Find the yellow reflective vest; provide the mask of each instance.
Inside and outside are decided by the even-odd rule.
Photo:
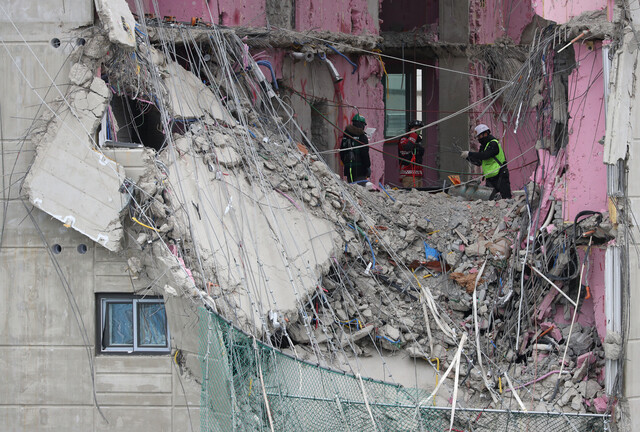
[[[488,147],[491,142],[495,141],[498,145],[499,153],[495,156],[488,159],[482,160],[482,167],[483,173],[486,178],[490,178],[496,176],[501,168],[506,162],[506,158],[503,151],[502,147],[497,139],[493,139],[487,143],[481,151],[483,151]]]

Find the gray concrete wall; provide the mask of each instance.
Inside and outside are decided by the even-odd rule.
[[[453,43],[463,43],[465,44],[469,42],[469,0],[439,0],[439,37],[441,41]]]
[[[438,166],[443,171],[439,173],[439,179],[446,179],[450,174],[469,171],[469,166],[467,162],[459,157],[460,148],[469,150],[469,115],[458,115],[449,120],[443,122],[438,125],[438,139],[439,143],[438,154]],[[469,76],[452,72],[440,71],[438,84],[440,119],[469,105]],[[439,57],[439,67],[468,72],[468,59],[455,57]]]
[[[446,179],[449,174],[469,171],[468,163],[457,156],[460,148],[469,149],[469,119],[467,115],[460,115],[438,125],[438,139],[439,143],[438,156],[438,165],[441,170],[450,172],[439,172],[439,179]],[[439,39],[444,42],[468,44],[469,40],[469,0],[439,0]],[[440,119],[469,105],[469,90],[470,84],[469,77],[466,75],[440,70],[438,74]],[[468,73],[470,68],[466,57],[440,56],[437,61],[440,67]]]
[[[75,315],[69,297],[53,264],[41,237],[27,213],[31,206],[20,194],[21,181],[34,157],[35,150],[30,142],[21,139],[36,117],[40,118],[45,108],[30,86],[49,101],[59,96],[47,74],[55,79],[63,92],[71,64],[67,60],[79,34],[72,29],[93,24],[93,1],[87,0],[41,2],[27,0],[20,2],[4,2],[0,11],[0,35],[7,46],[0,46],[0,166],[2,177],[2,193],[0,197],[0,219],[3,228],[0,240],[0,299],[4,311],[0,316],[0,409],[1,429],[15,431],[78,431],[129,430],[184,431],[199,430],[199,385],[180,374],[171,356],[95,356],[95,294],[99,292],[128,292],[148,286],[148,281],[132,281],[126,270],[126,258],[110,253],[80,234],[36,209],[32,213],[48,245],[58,244],[63,249],[55,257],[81,314]],[[94,389],[99,404],[108,422],[104,421],[94,406]],[[80,254],[77,249],[79,243],[88,246],[88,253]],[[57,37],[62,43],[56,49],[49,42]],[[96,369],[92,378],[88,353]],[[31,52],[21,37],[27,39]],[[9,17],[22,34],[17,32]]]

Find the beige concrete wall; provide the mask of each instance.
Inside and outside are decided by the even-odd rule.
[[[0,35],[5,44],[0,46],[0,166],[2,193],[0,197],[0,223],[4,222],[0,242],[0,369],[0,429],[9,431],[76,431],[133,430],[182,431],[199,430],[199,385],[181,374],[171,355],[153,356],[95,356],[95,294],[99,292],[130,292],[148,287],[150,281],[131,280],[126,269],[126,258],[111,253],[37,209],[32,214],[49,245],[59,244],[63,250],[55,257],[81,314],[75,316],[70,300],[40,236],[27,212],[32,207],[20,194],[20,183],[36,153],[32,143],[21,139],[35,118],[40,118],[45,109],[35,91],[48,101],[60,96],[47,74],[64,90],[71,65],[68,58],[78,35],[73,29],[93,23],[93,0],[53,0],[47,2],[25,0],[2,2],[0,12]],[[94,389],[96,398],[107,421],[103,419],[94,406]],[[80,254],[77,249],[79,243],[88,246],[88,253]],[[54,48],[50,42],[55,37],[61,41],[60,47]],[[89,356],[95,368],[92,380]]]
[[[640,355],[640,320],[637,316],[637,312],[640,308],[640,292],[638,288],[638,282],[640,278],[640,265],[639,258],[636,252],[636,248],[640,247],[640,237],[638,233],[638,227],[633,227],[633,237],[636,241],[631,240],[628,259],[630,275],[629,281],[630,285],[628,304],[630,312],[630,319],[628,331],[628,344],[626,348],[626,354],[623,360],[624,370],[624,395],[627,399],[631,423],[629,430],[640,430],[640,371],[637,366]],[[631,150],[628,165],[628,188],[630,209],[636,216],[640,214],[640,189],[638,185],[640,181],[640,155],[637,150],[640,146],[640,127],[634,127],[634,136],[632,145],[636,150]],[[631,116],[637,118],[640,111]],[[633,107],[634,112],[639,110]]]

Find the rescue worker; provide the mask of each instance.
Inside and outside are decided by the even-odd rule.
[[[371,173],[370,168],[370,160],[368,142],[368,138],[365,132],[366,121],[364,117],[359,114],[355,114],[352,119],[352,123],[346,127],[345,131],[341,140],[340,153],[341,160],[344,165],[344,174],[348,182],[357,182],[364,187],[364,180],[368,179]]]
[[[398,156],[401,158],[400,163],[400,179],[403,187],[408,188],[418,188],[422,187],[423,177],[423,170],[421,165],[423,160],[424,149],[421,144],[422,136],[415,130],[423,127],[422,121],[418,120],[411,120],[407,126],[407,132],[412,132],[400,138],[398,146]]]
[[[481,166],[487,185],[492,187],[493,189],[490,199],[494,199],[499,192],[501,198],[506,198],[508,199],[512,197],[510,185],[509,173],[506,164],[506,158],[503,150],[497,138],[492,135],[488,126],[484,124],[480,124],[475,127],[476,137],[480,144],[479,152],[462,151],[461,157],[468,160],[471,164]]]

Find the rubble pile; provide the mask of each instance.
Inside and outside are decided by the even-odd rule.
[[[250,74],[237,72],[236,81],[226,80],[220,70],[226,57],[231,57],[229,70],[242,70],[244,47],[234,34],[224,51],[213,52],[208,72],[191,84],[208,103],[198,105],[187,121],[181,118],[170,76],[189,74],[199,68],[182,68],[169,56],[147,46],[139,33],[136,57],[122,49],[105,50],[102,64],[92,58],[72,69],[77,72],[104,64],[103,74],[111,92],[152,101],[163,119],[172,117],[171,130],[165,130],[166,143],[147,147],[144,173],[136,180],[126,179],[119,192],[130,199],[122,212],[130,270],[164,288],[164,296],[184,296],[199,300],[248,332],[299,357],[349,371],[349,359],[377,355],[410,357],[433,364],[438,374],[452,364],[462,333],[469,336],[460,366],[460,385],[467,405],[507,407],[510,393],[518,390],[529,407],[544,411],[560,407],[582,412],[605,412],[607,403],[602,387],[605,352],[594,328],[574,321],[572,299],[584,300],[582,272],[589,249],[615,236],[610,224],[596,213],[566,225],[559,217],[540,230],[536,213],[537,196],[497,201],[469,201],[443,193],[380,189],[345,184],[316,153],[290,139],[283,124],[289,113],[282,104],[273,106],[262,81]],[[251,245],[233,229],[243,217],[264,228],[264,236]],[[283,259],[290,276],[275,279],[265,256]],[[278,297],[273,286],[290,282],[294,290]],[[301,230],[305,222],[320,232],[307,238]],[[288,216],[291,227],[279,226],[275,214]],[[515,383],[512,390],[501,379],[506,373]],[[245,271],[251,261],[259,262],[256,272]],[[608,353],[615,355],[616,339],[612,336]],[[290,228],[292,239],[284,240],[279,233]],[[233,249],[243,251],[231,259],[225,253]],[[255,89],[263,91],[254,101],[250,96]],[[267,243],[274,249],[258,254]],[[286,250],[291,243],[302,250]]]

